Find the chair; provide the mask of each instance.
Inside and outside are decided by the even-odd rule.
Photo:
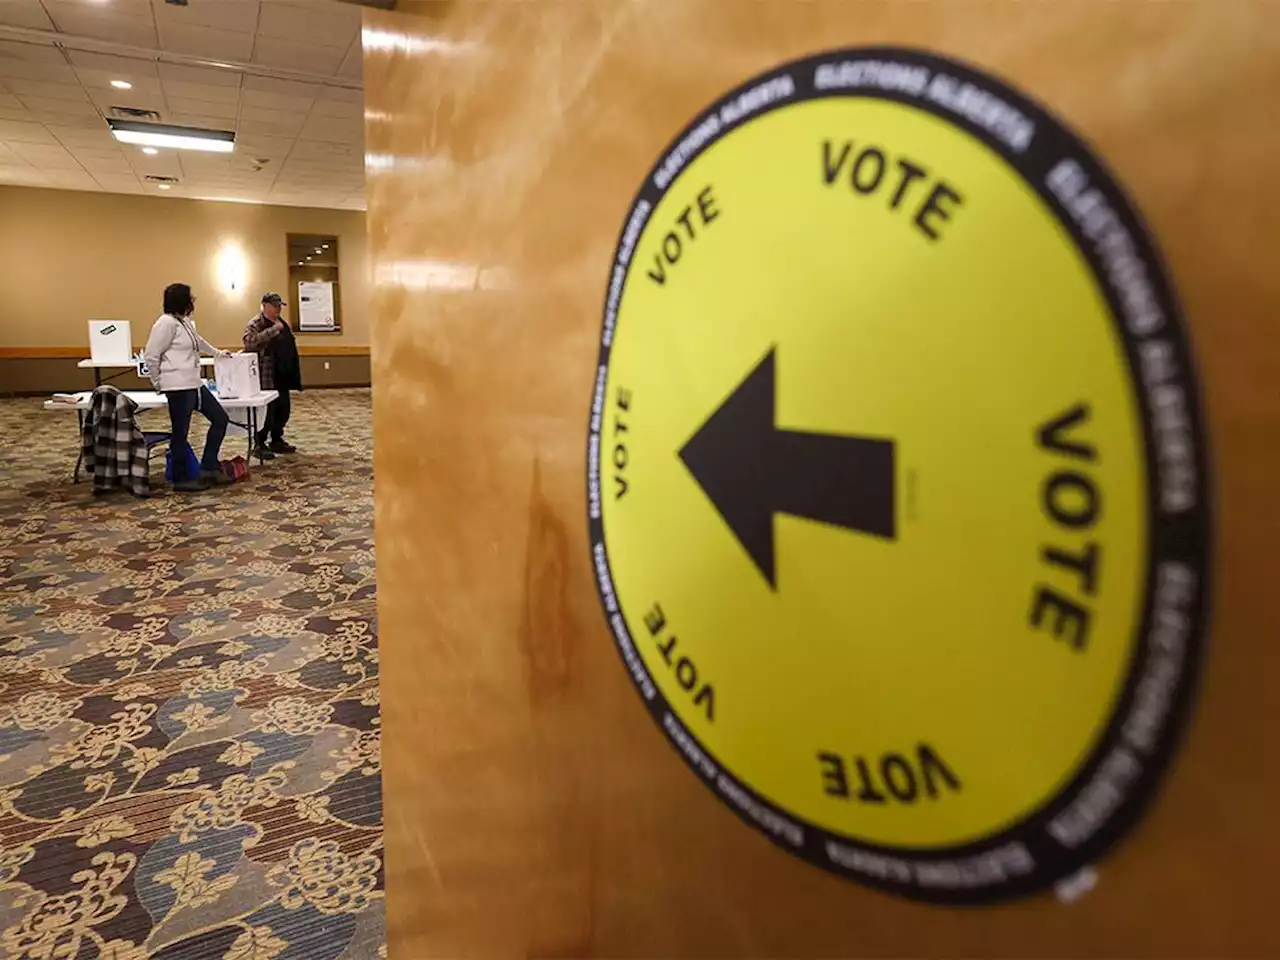
[[[152,458],[154,449],[159,446],[164,445],[169,443],[171,439],[171,433],[167,432],[153,432],[143,431],[143,437],[147,452],[148,462]]]

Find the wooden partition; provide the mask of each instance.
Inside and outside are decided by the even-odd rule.
[[[390,956],[398,958],[477,956],[1275,956],[1280,950],[1274,903],[1280,852],[1280,777],[1274,759],[1280,623],[1274,585],[1280,464],[1280,213],[1280,123],[1280,7],[1264,2],[955,3],[950,0],[531,0],[401,0],[399,13],[366,12],[365,56],[376,486]],[[603,616],[587,534],[587,426],[615,245],[637,192],[676,134],[725,92],[778,64],[833,48],[873,45],[926,49],[994,74],[1048,108],[1091,145],[1126,188],[1160,248],[1184,310],[1200,377],[1211,460],[1213,607],[1199,695],[1175,761],[1145,819],[1098,863],[1098,886],[1069,905],[1048,893],[995,905],[960,907],[916,903],[821,871],[771,844],[705,789],[646,713]]]

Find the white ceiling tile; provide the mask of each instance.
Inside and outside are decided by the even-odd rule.
[[[197,67],[160,63],[158,67],[162,80],[167,84],[171,82],[197,84],[238,88],[241,84],[241,74],[235,71],[210,67]]]
[[[51,133],[62,143],[67,146],[78,147],[118,148],[115,140],[104,122],[96,129],[86,129],[50,124],[45,128]]]
[[[194,155],[189,157],[180,157],[180,162],[183,179],[189,182],[196,180],[209,180],[230,175],[230,167],[209,166],[196,162]]]
[[[155,156],[144,155],[139,152],[126,155],[130,166],[141,179],[147,175],[153,175],[181,177],[182,171],[177,156],[172,152],[163,152]]]
[[[196,127],[201,129],[226,131],[236,126],[233,122],[225,118],[203,115],[172,112],[166,118],[166,122],[182,126]]]
[[[242,102],[246,107],[261,108],[299,113],[305,115],[315,102],[313,99],[269,93],[264,93],[256,90],[246,89],[242,96]]]
[[[242,121],[273,124],[291,129],[295,132],[302,127],[305,122],[305,114],[300,114],[292,111],[267,109],[258,107],[241,107],[241,117]]]
[[[341,162],[346,161],[363,164],[362,147],[357,145],[316,141],[298,141],[290,155],[290,162],[309,161]]]
[[[175,23],[166,21],[159,25],[165,51],[223,60],[248,61],[253,50],[254,38],[253,33],[241,33],[207,27]]]
[[[350,47],[337,73],[339,77],[352,80],[362,80],[363,74],[363,52],[361,43],[355,42]]]
[[[132,170],[126,161],[120,160],[115,161],[97,160],[87,160],[76,158],[83,169],[96,178],[105,177],[118,177],[122,178],[133,177]]]
[[[163,34],[166,24],[172,23],[180,25],[212,27],[222,30],[251,34],[255,31],[259,13],[259,0],[204,0],[181,7],[166,3],[162,0],[155,0],[152,4],[154,13]]]
[[[0,24],[25,28],[49,30],[53,29],[53,25],[46,14],[39,0],[0,0]]]
[[[45,63],[66,64],[63,52],[50,41],[46,42],[42,39],[29,42],[14,40],[0,40],[0,59],[14,59]]]
[[[33,186],[46,186],[46,180],[43,174],[28,165],[24,167],[8,167],[0,168],[0,181],[10,184]]]
[[[253,63],[284,66],[294,70],[330,76],[336,73],[346,52],[346,47],[330,47],[274,37],[265,37],[260,35],[254,45]]]
[[[112,14],[134,17],[147,17],[151,15],[151,0],[42,0],[47,8],[54,5],[93,10],[99,10],[108,9]]]
[[[141,183],[133,176],[114,176],[99,174],[94,174],[94,178],[104,191],[115,193],[139,193],[143,191]]]
[[[123,150],[118,147],[110,145],[102,146],[83,146],[75,144],[65,145],[70,153],[82,162],[112,162],[127,163]]]
[[[0,78],[71,84],[79,82],[74,70],[64,62],[59,63],[0,56]]]
[[[86,172],[62,171],[45,171],[45,181],[47,185],[61,189],[98,192],[100,188],[96,181]]]
[[[42,82],[42,81],[5,78],[0,83],[9,93],[22,97],[38,97],[48,99],[58,99],[87,102],[89,98],[78,82],[73,84]]]
[[[326,88],[323,84],[309,82],[288,80],[264,76],[246,75],[243,86],[246,91],[252,90],[262,93],[313,100],[321,96]]]
[[[47,171],[59,169],[82,170],[78,162],[62,145],[19,143],[9,142],[10,149],[32,165],[43,171]]]
[[[299,140],[317,140],[331,142],[355,144],[361,142],[363,137],[363,121],[358,119],[347,119],[313,116],[308,119],[299,136]]]
[[[221,118],[224,122],[229,121],[229,126],[234,126],[233,122],[236,118],[238,109],[236,103],[224,103],[196,100],[189,100],[170,96],[167,101],[170,111],[176,114],[197,115]]]
[[[297,137],[297,124],[282,125],[270,122],[258,121],[241,119],[238,124],[237,130],[250,137]]]
[[[8,108],[21,110],[25,109],[17,98],[11,94],[4,92],[0,92],[0,109]]]
[[[81,69],[77,71],[83,85],[89,90],[91,95],[108,95],[120,98],[116,101],[127,106],[131,97],[148,96],[154,97],[163,95],[163,89],[158,77],[141,77],[123,78],[119,74]],[[120,90],[111,86],[111,81],[117,79],[129,79],[133,87],[128,90]]]
[[[86,101],[75,101],[38,97],[20,96],[19,98],[31,113],[41,120],[48,118],[56,122],[56,118],[64,116],[91,118],[96,118],[100,116],[97,109],[93,103]]]
[[[135,78],[158,78],[157,64],[152,60],[135,57],[127,57],[68,49],[67,54],[73,66],[82,77],[88,72],[92,74],[104,74],[117,78],[131,80]]]
[[[232,154],[228,158],[228,165],[231,170],[252,173],[256,176],[265,174],[274,177],[281,166],[281,160],[272,158],[257,156],[247,151]],[[262,170],[256,170],[259,166]]]
[[[277,137],[245,132],[238,136],[236,150],[247,156],[281,159],[288,155],[295,142],[292,137]]]
[[[258,26],[259,38],[282,38],[306,44],[345,48],[358,36],[361,26],[361,13],[358,6],[335,3],[317,3],[306,0],[291,3],[286,0],[263,0]]]
[[[98,131],[107,129],[104,119],[96,112],[92,115],[80,115],[32,112],[32,117],[48,125],[53,125]]]
[[[44,126],[38,123],[32,123],[8,121],[0,121],[0,140],[11,146],[16,143],[28,143],[58,145],[58,141],[53,136]]]
[[[95,2],[78,2],[74,0],[43,0],[46,9],[59,31],[151,49],[156,48],[157,38],[149,6],[141,7],[126,0],[114,0],[106,4]]]
[[[239,101],[241,91],[236,87],[218,86],[209,84],[191,83],[173,80],[164,80],[162,85],[167,97],[172,98],[209,102],[215,102],[235,104]]]
[[[326,101],[333,101],[359,104],[363,109],[364,99],[364,89],[327,85],[323,87],[319,99]]]
[[[311,114],[315,116],[359,120],[363,123],[363,104],[359,102],[346,102],[327,100],[317,100]]]

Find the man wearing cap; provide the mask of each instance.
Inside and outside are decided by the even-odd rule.
[[[243,335],[244,350],[259,353],[259,371],[262,390],[278,390],[278,398],[268,405],[263,427],[255,438],[256,454],[268,459],[273,458],[276,453],[289,454],[297,450],[284,439],[284,430],[291,413],[290,390],[301,390],[300,362],[293,331],[282,315],[282,308],[287,305],[278,293],[268,292],[262,296],[260,313],[249,321]]]

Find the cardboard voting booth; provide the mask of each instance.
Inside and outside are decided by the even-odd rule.
[[[218,396],[230,398],[243,398],[253,396],[260,392],[259,359],[257,353],[238,353],[227,357],[218,356],[215,360],[214,367]]]
[[[133,363],[133,354],[130,322],[126,320],[88,320],[90,358],[94,363],[130,365]]]

